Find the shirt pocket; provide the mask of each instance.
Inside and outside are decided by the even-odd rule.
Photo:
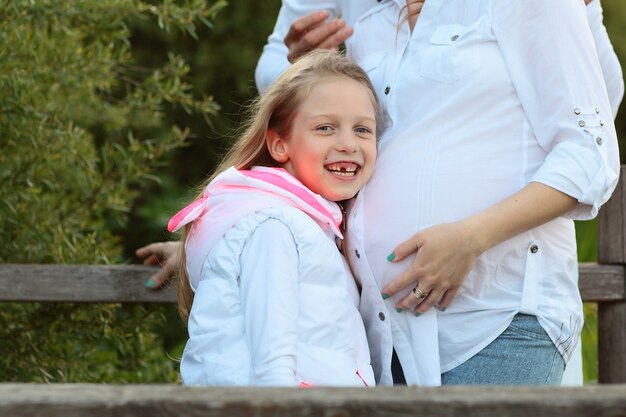
[[[432,34],[428,44],[423,51],[421,57],[420,76],[442,83],[452,83],[461,79],[481,67],[480,53],[477,44],[481,37],[481,21],[468,25],[451,24],[438,26]]]

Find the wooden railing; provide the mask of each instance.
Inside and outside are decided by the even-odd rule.
[[[302,390],[280,389],[192,388],[177,386],[129,386],[0,384],[0,416],[44,415],[49,416],[142,416],[147,415],[232,416],[420,416],[626,416],[626,385],[604,385],[575,388],[448,387],[428,388],[323,389]],[[579,286],[584,301],[598,303],[598,354],[600,383],[626,384],[626,169],[622,166],[620,182],[611,200],[602,208],[599,218],[598,243],[598,264],[580,264]],[[46,265],[4,264],[0,266],[0,301],[41,302],[175,303],[174,284],[156,292],[147,290],[144,284],[156,269],[141,266]]]
[[[40,416],[45,417],[168,417],[172,416],[197,417],[381,417],[614,417],[626,415],[626,385],[601,385],[581,387],[475,387],[448,386],[437,388],[398,387],[356,388],[254,388],[186,387],[174,385],[122,385],[60,384],[50,385],[0,384],[0,415],[10,417]]]

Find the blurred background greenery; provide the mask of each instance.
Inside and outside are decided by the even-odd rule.
[[[191,189],[210,173],[231,140],[244,106],[255,94],[254,67],[277,16],[281,0],[236,0],[222,8],[224,1],[118,0],[60,2],[54,0],[22,1],[0,0],[0,91],[7,92],[0,97],[0,222],[0,262],[73,263],[135,263],[134,250],[144,244],[176,238],[164,230],[169,217],[191,198]],[[42,305],[4,304],[0,308],[0,340],[17,340],[0,344],[0,381],[178,382],[177,365],[187,335],[174,307]],[[621,0],[603,0],[606,25],[621,62],[626,62],[626,4]],[[597,382],[596,307],[586,304],[586,324],[584,330],[584,369],[586,382]],[[580,261],[595,261],[596,222],[577,223]],[[621,138],[626,134],[626,118],[621,111],[616,124]]]

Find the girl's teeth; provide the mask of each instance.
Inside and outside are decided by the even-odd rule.
[[[354,171],[350,172],[342,171],[337,171],[331,170],[331,172],[337,175],[344,176],[354,176],[355,174],[355,172]]]
[[[354,166],[347,166],[336,164],[335,164],[327,166],[328,170],[334,173],[336,173],[344,175],[350,175],[355,173],[358,167]]]

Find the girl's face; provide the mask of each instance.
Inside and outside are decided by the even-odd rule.
[[[375,110],[369,90],[357,82],[347,77],[334,77],[316,83],[296,111],[288,139],[280,137],[274,132],[268,132],[268,148],[274,159],[312,191],[331,201],[339,201],[352,198],[372,175],[377,151],[376,144],[376,127]]]

